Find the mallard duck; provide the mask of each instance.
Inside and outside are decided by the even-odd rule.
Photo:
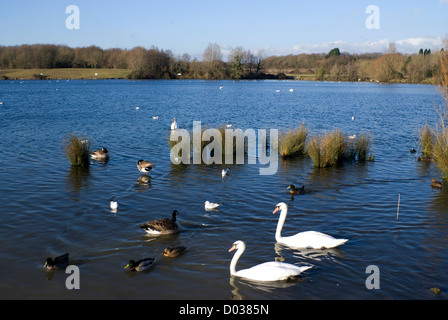
[[[434,178],[433,178],[431,183],[431,187],[433,188],[437,188],[438,189],[442,188],[442,182],[438,181]]]
[[[166,257],[176,257],[183,254],[188,249],[185,247],[180,246],[178,247],[168,247],[164,249],[163,254]]]
[[[292,184],[288,186],[287,189],[290,189],[290,194],[304,194],[305,192],[305,186],[300,187],[302,188],[297,188],[293,185]]]
[[[108,150],[105,148],[103,147],[100,149],[90,153],[92,159],[104,159],[108,157],[109,155]]]
[[[162,234],[172,234],[177,233],[180,231],[180,227],[179,223],[176,219],[176,216],[179,214],[177,210],[174,210],[172,214],[172,219],[164,218],[144,223],[139,226],[148,233],[157,235]]]
[[[130,271],[136,271],[140,272],[149,270],[154,264],[156,260],[156,258],[143,258],[145,259],[137,260],[138,261],[130,260],[128,263],[125,267],[124,269],[129,268]]]
[[[65,254],[54,258],[54,259],[50,257],[47,258],[45,263],[44,266],[48,270],[55,270],[64,269],[68,266],[69,258],[69,253],[65,253]]]
[[[143,173],[149,173],[152,169],[154,166],[154,164],[150,162],[143,160],[139,160],[137,163],[137,167],[140,172]]]

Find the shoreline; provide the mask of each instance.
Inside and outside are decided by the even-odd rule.
[[[0,69],[0,80],[93,80],[97,79],[106,80],[120,79],[139,80],[162,80],[165,78],[155,79],[130,79],[128,76],[131,71],[127,69],[101,69],[79,68],[54,68],[52,69]],[[405,79],[386,82],[382,82],[372,79],[368,79],[355,81],[343,80],[330,80],[332,79],[317,80],[313,74],[286,74],[282,73],[281,75],[267,72],[263,77],[245,78],[239,80],[282,80],[326,82],[373,83],[398,84],[415,84],[434,85],[434,79],[428,78],[418,83],[408,81]],[[182,76],[166,80],[213,80],[217,81],[222,80],[236,80],[227,78],[217,79],[211,79]]]

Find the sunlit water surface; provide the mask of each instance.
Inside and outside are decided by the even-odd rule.
[[[416,155],[409,152],[411,147],[417,148],[417,131],[427,122],[433,124],[437,121],[434,106],[441,101],[433,86],[281,81],[128,81],[124,80],[88,81],[0,81],[0,197],[1,201],[0,298],[5,299],[402,299],[447,299],[448,190],[432,190],[430,180],[441,175],[432,163],[416,161]],[[168,139],[173,116],[181,128],[192,130],[193,121],[199,121],[208,129],[232,123],[232,128],[287,130],[305,122],[313,135],[338,128],[346,134],[370,133],[375,162],[349,163],[337,168],[314,169],[311,160],[305,157],[279,162],[276,175],[259,175],[260,164],[224,165],[199,165],[177,166],[170,163]],[[229,264],[233,253],[227,252],[233,242],[240,239],[246,241],[247,249],[239,261],[237,269],[276,259],[298,265],[313,265],[298,281],[271,284],[258,284],[229,277]],[[281,200],[290,205],[283,235],[291,235],[300,231],[315,230],[350,240],[344,245],[333,250],[299,251],[276,245],[274,235],[278,216],[271,213]],[[63,141],[71,133],[88,136],[94,149],[105,146],[111,156],[107,163],[92,162],[88,170],[73,169],[63,153]],[[68,290],[64,284],[68,276],[64,271],[48,272],[43,269],[45,258],[70,252],[71,262],[80,269],[80,290]],[[151,237],[138,227],[142,222],[169,216],[174,209],[178,210],[182,231],[176,236]],[[129,260],[150,256],[158,258],[154,268],[144,273],[130,273],[123,269]],[[136,164],[140,158],[156,164],[149,181],[140,182]],[[380,269],[379,289],[367,289],[368,265],[375,265]],[[177,258],[165,258],[161,254],[166,246],[187,246],[187,253]],[[291,183],[305,186],[308,192],[292,199],[285,188]],[[206,212],[203,204],[206,200],[223,203],[219,211]],[[120,203],[115,214],[108,206],[112,196]],[[230,175],[222,179],[220,170],[230,166]],[[440,288],[443,292],[436,296],[431,289]],[[397,222],[397,202],[400,194],[399,218]]]

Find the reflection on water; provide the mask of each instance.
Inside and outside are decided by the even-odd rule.
[[[70,166],[70,168],[67,177],[67,183],[70,187],[70,191],[75,194],[79,194],[79,193],[82,189],[86,189],[88,187],[89,183],[90,168],[88,167],[74,166]]]
[[[247,81],[219,83],[212,81],[96,81],[60,82],[34,81],[0,81],[0,94],[5,107],[1,109],[0,151],[0,197],[4,198],[0,238],[6,245],[1,248],[0,257],[5,265],[15,265],[13,273],[7,268],[0,269],[0,298],[72,299],[74,294],[65,288],[66,275],[62,272],[42,275],[42,265],[49,253],[69,252],[80,269],[83,283],[76,298],[215,299],[265,299],[446,299],[448,276],[445,268],[448,258],[448,187],[438,191],[430,187],[430,180],[441,176],[434,163],[419,161],[409,153],[419,127],[434,120],[433,105],[438,96],[432,86],[280,81]],[[370,133],[375,161],[363,163],[353,162],[340,167],[316,169],[308,156],[279,161],[276,174],[261,176],[259,169],[268,166],[259,161],[258,150],[264,151],[264,144],[245,153],[244,164],[174,165],[170,160],[169,129],[174,116],[180,128],[192,129],[193,121],[201,121],[203,128],[217,128],[228,123],[243,130],[264,128],[282,131],[297,127],[304,121],[312,134],[339,128],[346,134]],[[294,264],[314,265],[297,282],[268,284],[250,282],[229,277],[229,246],[237,239],[244,240],[253,252],[240,262],[242,268],[266,261],[279,260]],[[278,216],[272,214],[275,204],[285,202],[291,207],[283,232],[287,236],[303,231],[314,230],[351,240],[337,249],[315,250],[292,249],[276,244],[275,237]],[[82,133],[107,146],[111,156],[105,161],[92,161],[89,168],[72,167],[62,152],[62,140],[71,132]],[[172,210],[178,210],[181,232],[177,235],[153,237],[138,228],[144,222],[171,216]],[[128,260],[148,256],[157,257],[157,263],[149,272],[129,277],[123,269]],[[365,270],[367,265],[377,265],[381,271],[381,290],[365,290]],[[189,253],[175,259],[164,259],[161,254],[166,246],[186,246]],[[156,164],[150,175],[140,175],[136,167],[138,159],[147,159]],[[290,196],[287,186],[305,186],[305,194]],[[205,211],[205,200],[222,203],[218,211]],[[442,294],[429,296],[427,288],[440,287]],[[117,211],[109,208],[112,197],[120,203]],[[398,194],[401,198],[399,220],[396,220]],[[222,169],[228,169],[230,173],[222,178]],[[152,285],[140,285],[148,280]]]

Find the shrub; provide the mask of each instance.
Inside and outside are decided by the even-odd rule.
[[[344,138],[340,130],[335,130],[330,132],[325,135],[317,137],[311,137],[309,142],[307,145],[307,152],[313,161],[314,166],[318,168],[322,168],[327,167],[334,166],[341,163],[344,159],[347,148],[347,143]]]
[[[305,127],[305,125],[301,124],[299,129],[294,129],[287,132],[281,135],[279,143],[279,149],[281,157],[285,159],[285,158],[292,157],[305,154],[305,145],[307,136],[309,131]]]
[[[425,158],[431,158],[433,155],[434,136],[432,131],[427,122],[425,126],[425,127],[419,129],[419,142],[421,147],[422,157]]]
[[[65,154],[72,166],[80,166],[85,167],[89,166],[90,146],[90,142],[88,139],[79,137],[72,133],[64,142],[64,148]]]

